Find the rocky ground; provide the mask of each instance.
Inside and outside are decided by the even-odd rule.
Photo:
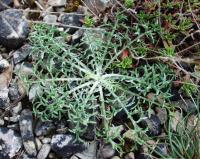
[[[95,133],[92,128],[82,137],[84,142],[77,141],[76,136],[72,133],[68,133],[68,124],[65,120],[43,121],[33,115],[32,102],[38,92],[37,85],[33,85],[27,92],[20,78],[16,72],[20,72],[20,74],[30,75],[33,73],[34,63],[30,63],[30,58],[31,46],[29,43],[28,36],[32,30],[31,26],[35,23],[55,24],[59,29],[68,32],[70,35],[71,44],[79,42],[84,33],[82,29],[84,15],[91,14],[98,15],[103,13],[114,5],[112,1],[106,0],[85,0],[83,4],[78,0],[74,6],[75,1],[57,0],[37,1],[27,0],[0,0],[0,43],[1,47],[0,54],[0,159],[8,159],[12,158],[21,159],[53,159],[60,158],[69,159],[93,159],[97,158],[108,159],[121,159],[119,158],[132,159],[136,158],[145,159],[150,158],[145,155],[145,147],[143,147],[136,153],[131,151],[120,157],[119,153],[109,144],[102,144],[103,141],[94,139]],[[163,125],[168,121],[169,115],[166,108],[156,108],[150,117],[146,118],[143,122],[149,129],[148,133],[152,136],[163,136]],[[176,126],[182,118],[182,112],[187,113],[196,112],[196,105],[190,99],[184,100],[173,100],[173,104],[182,109],[180,110],[176,109],[173,113],[171,123],[172,128],[176,131]],[[168,154],[167,144],[157,144],[153,140],[148,142],[151,145],[156,145],[163,154]],[[188,127],[198,120],[198,114],[191,115],[187,123]],[[122,135],[127,136],[127,140],[132,140],[129,136],[129,132],[127,131]],[[116,128],[117,131],[120,127],[122,133],[123,129],[123,125]],[[65,14],[66,10],[72,14]]]

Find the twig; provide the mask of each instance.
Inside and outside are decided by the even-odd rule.
[[[194,21],[200,31],[200,27],[196,19],[196,17],[193,12],[190,4],[190,1],[188,0],[188,3],[190,11]]]
[[[115,2],[127,12],[138,21],[139,21],[137,17],[133,14],[132,15],[132,10],[127,9],[126,7],[117,0],[114,0]]]
[[[68,25],[56,22],[57,23],[49,23],[41,21],[35,21],[26,19],[31,25],[31,23],[40,24],[55,25],[56,26],[65,27],[79,29],[88,30],[92,30],[105,32],[105,29],[98,28],[94,28],[80,27],[72,25]],[[22,19],[18,19],[3,15],[2,14],[3,17],[9,20],[13,20],[18,21],[16,20],[20,21]]]
[[[0,4],[4,7],[8,9],[9,8],[11,8],[9,6],[1,1],[0,0]]]
[[[197,45],[200,45],[200,42],[199,42],[195,44],[194,44],[191,46],[187,47],[187,48],[180,51],[175,54],[179,55],[184,52],[192,48]]]
[[[181,61],[182,62],[190,64],[194,64],[196,63],[195,60],[191,59],[192,58],[188,58],[172,57],[168,57],[156,56],[158,57],[154,57],[148,58],[141,57],[137,58],[139,57],[133,57],[136,58],[138,60],[142,59],[145,60],[162,60],[166,62],[167,61],[171,61],[176,67],[178,69],[186,74],[188,74],[193,77],[197,79],[200,79],[200,77],[199,77],[195,75],[190,72],[187,71],[183,68],[178,65]]]
[[[34,2],[38,7],[39,8],[42,10],[44,10],[43,6],[37,1],[34,1]]]
[[[25,12],[38,13],[44,13],[57,14],[63,14],[61,13],[68,15],[77,15],[84,16],[84,14],[78,13],[72,13],[60,12],[56,12],[41,10],[27,9],[23,10],[25,9],[12,9],[15,10]]]
[[[42,24],[53,25],[63,27],[73,28],[77,29],[90,30],[102,31],[105,32],[105,30],[100,28],[94,28],[80,27],[71,25],[67,25],[63,24],[56,22],[58,23],[49,23],[41,21],[34,21],[28,20],[29,23]]]
[[[8,104],[8,107],[6,107],[4,112],[5,113],[1,114],[0,118],[4,117],[6,113],[8,113],[10,109],[18,104],[25,96],[25,94],[22,94],[20,97],[13,102]]]
[[[99,17],[98,15],[93,12],[90,8],[91,7],[88,7],[86,3],[82,0],[81,1],[88,9],[94,16]],[[92,5],[93,5],[91,1],[90,3]],[[95,7],[95,9],[96,9],[96,8]]]
[[[14,6],[18,8],[19,6],[20,8],[20,2],[17,0],[13,0]]]
[[[175,64],[175,66],[180,70],[183,71],[186,75],[189,74],[193,76],[190,72],[187,71],[185,69],[179,66],[180,64],[178,61],[172,60],[173,64]],[[177,64],[177,62],[179,63]],[[178,64],[179,64],[179,65]]]
[[[183,38],[179,44],[173,46],[176,47],[177,47],[183,44],[186,39],[190,37],[193,37],[195,34],[200,33],[200,30],[196,30],[196,31]]]

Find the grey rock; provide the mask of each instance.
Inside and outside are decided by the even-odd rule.
[[[161,134],[161,122],[159,118],[155,115],[151,115],[150,118],[148,117],[141,122],[143,123],[141,123],[143,127],[147,127],[148,128],[147,135],[152,136],[157,136]]]
[[[3,156],[2,159],[11,158],[15,156],[18,152],[22,146],[22,141],[19,134],[16,132],[10,129],[2,127],[0,127],[0,157]]]
[[[95,141],[92,142],[87,144],[87,149],[81,153],[78,153],[74,155],[78,157],[81,159],[95,159],[96,158],[97,146],[97,142]]]
[[[8,6],[14,1],[12,0],[1,0],[0,3],[0,11],[4,10],[10,7]]]
[[[51,23],[55,24],[57,21],[57,16],[55,15],[46,15],[43,19],[43,21],[47,23]]]
[[[78,29],[73,27],[80,27],[82,26],[82,23],[79,21],[84,17],[80,15],[76,14],[78,13],[73,13],[71,14],[61,14],[59,18],[58,19],[62,24],[72,26],[72,27],[64,27],[66,28],[68,33],[72,34]]]
[[[33,156],[33,157],[37,155],[36,146],[34,141],[33,128],[32,129],[33,119],[32,112],[28,109],[24,109],[21,113],[20,120],[19,122],[21,135],[23,140],[23,144],[26,151],[28,155]]]
[[[167,110],[164,108],[162,108],[156,107],[156,114],[159,119],[160,119],[161,123],[162,124],[163,124],[167,121],[168,115],[167,114]]]
[[[172,114],[172,118],[170,120],[170,125],[173,130],[176,131],[177,129],[178,123],[179,125],[182,120],[182,114],[178,111],[177,111]]]
[[[5,117],[4,116],[4,120],[5,120],[16,123],[17,122],[19,121],[20,115],[15,115],[17,116]]]
[[[85,144],[77,142],[76,140],[75,142],[75,137],[71,135],[61,134],[56,134],[58,135],[53,135],[51,142],[51,149],[55,152],[61,157],[64,158],[68,158],[73,154],[84,151],[86,148]]]
[[[17,115],[21,112],[22,108],[22,103],[20,101],[16,106],[12,107],[10,111],[13,116]]]
[[[3,126],[5,122],[4,121],[4,120],[0,118],[0,126]]]
[[[43,144],[37,156],[37,159],[46,159],[51,149],[51,146],[48,144]]]
[[[72,44],[76,44],[79,43],[84,34],[84,30],[82,29],[80,29],[76,31],[72,36]]]
[[[125,157],[125,159],[135,159],[135,156],[133,152],[128,153]]]
[[[1,88],[0,91],[0,108],[5,108],[6,107],[8,102],[7,103],[8,99],[8,92],[9,92],[8,88],[4,87],[5,88]]]
[[[167,151],[167,145],[165,144],[160,143],[156,145],[155,151],[157,155],[161,157],[167,155],[168,154]]]
[[[3,11],[0,13],[0,44],[9,49],[15,49],[20,47],[26,39],[29,33],[29,29],[28,22],[23,18],[23,12],[18,10],[12,9],[8,9]]]
[[[0,73],[1,73],[10,66],[9,62],[5,59],[0,59]]]
[[[112,5],[112,0],[84,0],[84,3],[89,9],[90,10],[94,13],[99,14],[101,12],[106,11],[104,10]]]
[[[37,98],[37,96],[42,94],[43,93],[40,87],[38,86],[40,85],[34,84],[33,84],[30,89],[28,94],[29,98],[29,101],[32,101]]]
[[[41,149],[42,145],[42,144],[39,138],[35,138],[35,142],[37,150],[39,151]]]
[[[180,100],[172,102],[170,103],[176,107],[180,108],[186,112],[189,113],[194,113],[197,109],[194,103],[189,99],[185,99],[184,101],[182,100]]]
[[[29,63],[25,63],[21,64],[17,64],[14,69],[14,71],[21,75],[25,75],[30,76],[33,74],[33,65]]]
[[[18,90],[17,85],[12,85],[14,86],[10,86],[9,89],[8,95],[10,100],[13,101],[17,100],[20,96],[20,94]]]
[[[7,128],[11,129],[15,131],[19,131],[20,129],[19,130],[19,125],[20,124],[17,123],[13,124],[7,125]]]
[[[41,136],[48,135],[55,130],[55,127],[53,123],[49,121],[44,122],[40,121],[38,121],[35,128],[35,132],[36,136]]]
[[[103,146],[103,147],[99,149],[98,156],[97,158],[102,159],[107,159],[113,157],[115,155],[115,151],[112,147],[111,145],[107,145]]]
[[[31,46],[27,44],[23,46],[19,49],[17,50],[13,53],[13,58],[14,64],[15,64],[19,63],[23,61],[30,55],[31,51]]]
[[[42,142],[43,144],[47,144],[51,143],[51,138],[46,138],[48,137],[44,138],[43,137]]]
[[[66,0],[48,0],[48,4],[51,6],[56,7],[65,6],[66,4]]]

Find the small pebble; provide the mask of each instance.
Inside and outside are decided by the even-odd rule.
[[[100,153],[100,156],[106,159],[113,157],[115,153],[115,151],[112,147],[111,145],[107,145],[105,146],[101,149],[99,153]]]
[[[17,123],[15,124],[7,125],[7,128],[9,128],[13,130],[19,131],[19,124]]]
[[[51,143],[51,138],[46,138],[48,137],[44,138],[43,137],[42,142],[43,144],[47,144]]]
[[[56,7],[65,6],[66,4],[66,0],[48,0],[48,4],[51,6]]]
[[[42,145],[42,146],[37,156],[37,159],[46,159],[51,149],[51,146],[49,144],[46,144]]]
[[[46,15],[43,19],[44,22],[49,23],[54,23],[52,24],[56,23],[57,19],[57,16],[55,15]]]
[[[38,151],[41,149],[42,145],[41,140],[40,142],[39,138],[35,138],[36,147]]]
[[[18,106],[13,107],[11,110],[11,112],[13,116],[19,114],[21,112],[22,108],[22,103],[20,102],[16,105]]]
[[[13,70],[21,75],[27,75],[28,76],[33,74],[34,73],[33,68],[33,66],[32,65],[28,63],[23,63],[25,64],[18,64],[14,67],[16,68]]]
[[[76,156],[74,154],[71,158],[70,156],[70,159],[80,159]]]
[[[2,119],[0,119],[0,126],[3,126],[4,124],[4,120]]]
[[[157,114],[156,114],[159,119],[160,119],[161,123],[162,124],[163,124],[167,121],[168,115],[167,114],[167,110],[164,108],[162,108],[156,107],[156,110]]]
[[[51,159],[55,159],[56,158],[55,155],[56,157],[55,153],[50,152],[48,157]]]
[[[120,157],[116,156],[115,156],[110,159],[120,159]]]
[[[172,114],[172,118],[170,122],[172,128],[175,132],[177,130],[177,126],[180,122],[182,118],[182,114],[178,111],[177,111]]]
[[[133,152],[128,153],[125,157],[125,159],[135,159],[135,156]]]

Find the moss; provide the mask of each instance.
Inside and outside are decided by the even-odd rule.
[[[77,10],[79,6],[80,4],[81,6],[81,0],[69,0],[68,4],[65,8],[65,12],[72,12],[77,11]]]

